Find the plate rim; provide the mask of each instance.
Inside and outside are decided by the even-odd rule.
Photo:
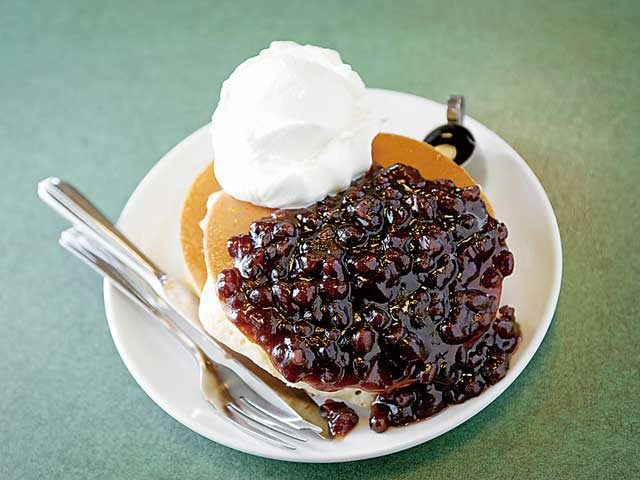
[[[479,127],[494,137],[501,147],[508,151],[543,199],[545,214],[551,221],[552,231],[551,239],[554,246],[553,263],[555,271],[549,299],[542,316],[544,321],[536,330],[526,349],[519,354],[523,357],[516,368],[509,368],[508,377],[481,394],[485,399],[470,415],[462,417],[455,422],[444,425],[426,439],[422,438],[399,441],[384,451],[352,455],[348,457],[331,458],[320,461],[314,458],[294,457],[261,451],[259,447],[254,448],[252,443],[243,444],[242,448],[219,439],[213,439],[199,429],[197,421],[191,417],[181,415],[170,407],[165,399],[152,388],[135,366],[135,363],[117,332],[114,296],[118,292],[107,280],[103,282],[104,305],[110,334],[120,357],[129,373],[148,397],[168,415],[202,437],[226,447],[260,457],[299,463],[339,463],[376,458],[399,452],[430,441],[454,429],[478,414],[493,402],[510,387],[528,365],[540,347],[552,322],[559,299],[563,270],[562,244],[558,222],[550,199],[536,175],[517,150],[496,133],[477,120],[473,120]],[[205,130],[210,127],[208,122],[182,139],[156,162],[138,183],[125,204],[115,225],[120,224],[143,193],[147,184],[153,180],[174,155],[176,155]],[[415,102],[427,102],[440,106],[438,102],[414,94],[385,89],[369,88],[367,90],[384,95],[408,97]]]

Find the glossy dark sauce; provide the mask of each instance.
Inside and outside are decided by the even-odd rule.
[[[351,431],[358,424],[359,420],[357,413],[343,402],[340,402],[329,399],[324,402],[320,409],[320,414],[327,422],[331,435],[335,437],[342,437]]]
[[[425,181],[414,168],[398,164],[386,169],[375,167],[344,192],[305,209],[275,211],[272,217],[254,222],[249,233],[231,238],[227,247],[236,267],[222,272],[218,278],[217,291],[227,315],[246,336],[268,352],[276,369],[290,382],[302,381],[320,390],[333,391],[349,387],[380,393],[372,409],[371,428],[378,431],[431,415],[448,404],[465,401],[505,375],[510,355],[518,344],[519,330],[511,309],[502,308],[501,319],[496,320],[503,277],[513,273],[513,257],[506,246],[507,228],[489,216],[477,186],[460,189],[448,180]]]

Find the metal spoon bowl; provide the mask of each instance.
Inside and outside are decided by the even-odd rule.
[[[425,142],[435,147],[436,149],[462,167],[469,162],[476,150],[476,144],[475,139],[469,130],[462,125],[464,114],[464,96],[460,95],[450,95],[447,105],[447,124],[442,125],[431,131],[424,139]]]

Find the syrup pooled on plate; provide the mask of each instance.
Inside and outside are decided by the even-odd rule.
[[[376,166],[342,193],[304,209],[275,211],[271,217],[253,222],[248,233],[231,238],[227,246],[235,267],[222,271],[217,280],[217,291],[227,317],[251,340],[270,354],[273,365],[288,382],[302,382],[326,392],[351,387],[378,393],[369,422],[374,432],[429,416],[446,406],[475,396],[506,375],[510,357],[521,336],[511,308],[503,307],[498,311],[503,278],[513,273],[514,259],[506,244],[507,228],[488,214],[478,186],[458,188],[449,180],[425,181],[414,168],[398,164],[385,169]]]

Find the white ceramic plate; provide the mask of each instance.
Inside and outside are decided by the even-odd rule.
[[[434,438],[454,428],[478,413],[500,395],[524,369],[538,348],[550,324],[559,294],[562,266],[561,245],[558,227],[550,202],[537,178],[517,152],[489,129],[470,118],[466,118],[466,125],[474,133],[482,155],[467,168],[483,187],[499,218],[509,227],[509,245],[516,259],[516,272],[505,280],[502,302],[516,307],[516,315],[522,327],[523,341],[513,358],[507,377],[478,396],[460,405],[453,406],[424,421],[401,428],[392,428],[383,434],[375,434],[368,429],[365,418],[344,440],[337,442],[315,441],[294,451],[285,451],[259,442],[217,418],[201,396],[198,385],[197,369],[189,355],[160,324],[147,316],[109,285],[105,284],[105,309],[114,342],[125,364],[142,389],[167,413],[192,430],[218,443],[259,456],[298,462],[340,462],[376,457],[406,449]],[[135,243],[171,275],[184,276],[184,269],[178,240],[179,218],[182,201],[194,178],[212,159],[209,130],[204,126],[184,140],[162,158],[139,184],[123,211],[118,224]],[[445,107],[432,101],[402,93],[380,90],[369,90],[374,104],[388,120],[383,130],[419,139],[445,120]]]

